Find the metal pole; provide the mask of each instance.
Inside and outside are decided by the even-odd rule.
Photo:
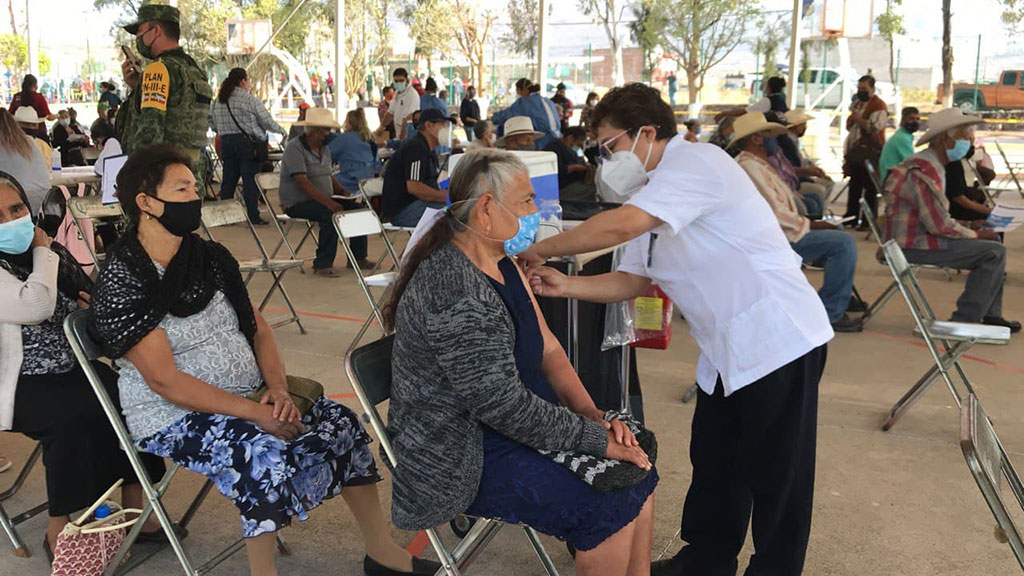
[[[587,78],[588,89],[593,90],[592,77],[592,56],[593,58],[592,49],[593,46],[591,42],[588,46]]]
[[[800,34],[800,28],[802,0],[793,0],[793,7],[789,67],[789,71],[788,86],[790,87],[789,94],[789,108],[796,108],[797,102],[796,98],[797,90],[795,89],[797,77],[797,68],[799,60]]]
[[[496,94],[496,44],[492,43],[492,61],[491,65],[492,73],[490,100],[492,104],[495,102]]]
[[[541,87],[541,94],[545,96],[546,92],[547,48],[545,41],[545,33],[547,25],[546,14],[547,4],[547,0],[539,0],[538,4],[539,8],[538,31],[538,55],[537,60],[538,82]]]
[[[982,36],[979,33],[978,37],[976,59],[976,66],[974,87],[973,96],[973,111],[977,113],[978,107],[978,92],[979,80],[980,58],[980,52]]]
[[[901,49],[897,50],[896,66],[896,70],[895,72],[896,76],[892,83],[896,84],[898,87],[901,64]]]
[[[345,0],[337,0],[335,40],[336,40],[335,61],[335,87],[336,97],[334,102],[335,106],[335,120],[340,123],[344,115],[348,103],[345,73],[346,48],[345,11]]]
[[[28,48],[28,58],[29,72],[34,75],[39,76],[38,49],[38,41],[34,34],[34,30],[32,14],[32,7],[34,3],[30,0],[26,0],[25,4],[26,24],[26,37]]]
[[[254,53],[252,57],[244,68],[248,71],[253,64],[268,46],[270,46],[273,41],[276,37],[284,28],[292,18],[302,7],[305,4],[306,0],[299,0],[298,4],[293,9],[272,34],[270,38]]]

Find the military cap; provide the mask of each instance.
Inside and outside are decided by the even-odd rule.
[[[176,23],[180,23],[180,14],[177,8],[166,3],[166,0],[150,0],[139,8],[136,21],[123,26],[124,30],[133,35],[136,34],[141,24],[145,22],[158,21],[168,21]]]

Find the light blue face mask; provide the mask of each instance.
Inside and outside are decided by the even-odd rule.
[[[35,227],[29,215],[23,217],[0,225],[0,252],[13,255],[22,254],[26,252],[30,246],[35,234]]]
[[[962,160],[965,157],[971,146],[971,140],[957,139],[953,148],[947,150],[947,156],[950,162],[954,162]]]
[[[509,239],[504,241],[503,245],[505,253],[509,256],[513,256],[524,251],[534,244],[540,221],[540,211],[518,218],[519,229],[516,235]]]
[[[406,82],[396,81],[393,84],[395,90],[400,93],[404,92],[406,89]]]

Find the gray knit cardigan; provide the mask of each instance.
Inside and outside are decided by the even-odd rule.
[[[482,425],[486,425],[509,438],[536,449],[573,450],[602,457],[607,449],[607,435],[602,425],[546,401],[527,390],[519,378],[514,359],[515,328],[507,308],[486,277],[458,248],[447,242],[421,264],[407,286],[397,310],[393,358],[393,386],[387,424],[399,464],[393,474],[392,518],[395,525],[402,530],[419,530],[443,524],[468,508],[477,494],[483,466]]]

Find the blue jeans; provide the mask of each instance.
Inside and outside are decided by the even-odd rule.
[[[332,267],[336,256],[338,245],[338,236],[332,220],[332,212],[325,206],[313,200],[307,201],[285,208],[285,213],[290,217],[310,220],[318,223],[318,236],[319,240],[313,265],[314,269],[323,269]],[[367,237],[350,238],[349,245],[358,262],[367,258]],[[341,201],[342,206],[347,210],[362,207],[356,203],[351,201]],[[350,265],[355,266],[357,262],[350,262]]]
[[[823,217],[824,209],[824,200],[818,195],[814,193],[805,193],[807,194],[798,195],[799,199],[802,200],[806,209],[808,218],[819,219]]]
[[[839,230],[811,230],[799,241],[790,245],[806,262],[824,259],[824,284],[818,292],[828,315],[830,322],[834,323],[843,317],[850,301],[857,258],[856,242],[852,235]]]
[[[221,199],[230,199],[234,197],[238,181],[241,176],[243,186],[243,196],[250,221],[255,223],[259,218],[259,193],[255,178],[261,167],[260,163],[254,159],[252,142],[241,134],[228,134],[221,137],[221,157],[223,165],[223,170],[220,194]]]
[[[427,208],[441,209],[445,208],[446,204],[442,202],[428,202],[421,200],[415,200],[404,208],[391,219],[391,223],[396,226],[407,227],[415,227]]]

